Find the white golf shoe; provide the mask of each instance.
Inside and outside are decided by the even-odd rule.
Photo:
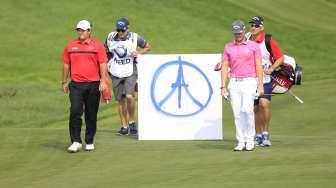
[[[234,151],[243,151],[245,148],[245,143],[238,143],[236,147],[235,146]]]
[[[247,142],[246,145],[246,151],[252,151],[254,148],[254,141],[250,141],[252,142]]]
[[[272,145],[270,140],[263,140],[262,142],[262,146],[268,147]]]
[[[85,146],[85,150],[88,151],[93,151],[94,149],[94,144],[86,144]]]
[[[82,149],[82,144],[78,142],[73,142],[72,145],[69,146],[68,151],[71,152],[75,153],[76,152],[80,151],[81,147]]]

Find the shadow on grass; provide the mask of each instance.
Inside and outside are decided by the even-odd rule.
[[[130,135],[131,134],[122,136],[117,134],[118,132],[118,130],[105,129],[101,129],[96,131],[98,132],[96,133],[111,134],[109,135],[121,138],[125,138],[133,140],[138,140],[138,135],[134,136]]]
[[[52,149],[64,152],[65,150],[66,152],[68,147],[70,144],[70,142],[65,140],[49,140],[43,143],[41,143],[41,146],[45,148]]]
[[[227,151],[230,150],[231,152],[236,143],[236,140],[230,139],[225,139],[222,141],[207,141],[203,143],[195,145],[201,149],[210,150],[223,150]]]

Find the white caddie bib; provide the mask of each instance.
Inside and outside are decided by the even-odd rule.
[[[272,64],[270,60],[271,55],[270,54],[267,49],[265,43],[265,39],[263,42],[259,44],[259,47],[261,51],[262,64],[263,72],[263,83],[269,83],[271,80],[271,76],[266,74],[265,73],[264,71],[271,66],[272,66]],[[249,40],[252,34],[250,33],[252,32],[249,32],[245,34],[245,37]]]
[[[124,41],[115,41],[114,38],[117,34],[116,32],[112,32],[108,35],[106,44],[108,49],[113,55],[113,57],[109,60],[108,65],[108,70],[111,75],[121,78],[130,76],[133,74],[133,70],[134,58],[131,56],[132,52],[136,51],[137,43],[137,34],[132,32],[130,32],[131,36],[127,39]]]

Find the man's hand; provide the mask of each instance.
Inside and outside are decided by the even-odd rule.
[[[263,84],[258,84],[257,91],[258,96],[262,96],[264,93],[264,89]]]
[[[229,95],[226,87],[222,87],[221,90],[221,94],[227,101],[228,99],[228,95]]]
[[[62,84],[62,87],[65,94],[67,94],[69,89],[69,83],[65,82],[60,83]]]
[[[267,75],[269,75],[275,70],[271,67],[268,67],[265,71],[264,69],[264,73]]]
[[[99,87],[99,91],[105,91],[106,89],[106,85],[104,81],[100,81]]]
[[[138,56],[138,52],[137,51],[133,51],[131,54],[132,57],[135,58]]]

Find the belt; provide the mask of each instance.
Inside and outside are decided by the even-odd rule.
[[[246,80],[246,78],[242,78],[238,77],[236,78],[232,78],[234,81],[239,82]]]
[[[101,82],[99,81],[93,81],[81,82],[71,81],[71,83],[76,85],[77,84],[96,84]]]
[[[246,81],[257,80],[257,78],[253,77],[231,77],[230,80],[238,82]]]

